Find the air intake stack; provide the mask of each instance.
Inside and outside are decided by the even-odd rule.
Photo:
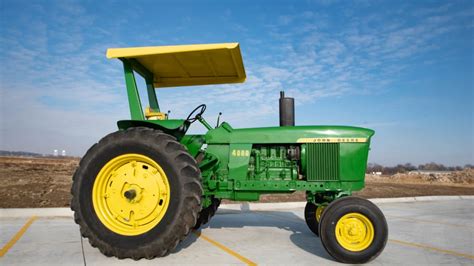
[[[286,97],[285,98],[284,91],[280,91],[279,108],[280,127],[281,126],[294,126],[295,124],[295,119],[294,112],[295,114],[294,107],[294,98]]]

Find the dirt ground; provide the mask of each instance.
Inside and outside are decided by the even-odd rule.
[[[79,159],[75,158],[31,158],[9,157],[0,157],[0,208],[54,207],[69,207],[70,195],[70,188],[74,171],[78,165]],[[367,176],[365,189],[353,194],[366,198],[399,197],[434,195],[474,195],[474,170],[467,170],[446,175],[403,175],[399,174],[392,176]],[[297,192],[292,194],[263,195],[260,202],[305,201],[304,193]]]
[[[78,164],[79,159],[47,158],[31,158],[9,157],[0,157],[0,208],[7,208],[46,207],[64,207],[69,206],[70,196],[70,189],[72,181],[72,176]]]

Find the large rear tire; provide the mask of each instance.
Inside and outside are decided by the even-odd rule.
[[[199,214],[196,224],[194,227],[195,230],[199,229],[201,226],[207,224],[215,214],[221,202],[221,200],[213,197],[211,200],[211,205],[205,208],[203,208]]]
[[[347,263],[365,263],[370,261],[377,257],[383,250],[386,244],[388,237],[388,227],[384,215],[376,205],[365,199],[354,197],[344,197],[334,201],[325,208],[320,221],[319,228],[320,238],[325,249],[333,258],[340,262]]]
[[[88,238],[92,246],[96,247],[107,256],[136,259],[160,257],[169,254],[189,233],[195,224],[201,207],[202,186],[200,172],[195,160],[175,138],[160,131],[147,128],[137,127],[110,134],[91,147],[82,159],[73,179],[71,208],[74,212],[75,223],[79,224],[82,236]]]

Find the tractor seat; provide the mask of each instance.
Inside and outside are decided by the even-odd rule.
[[[149,107],[146,107],[145,112],[145,116],[147,120],[163,120],[167,119],[167,114],[165,113],[155,111]]]

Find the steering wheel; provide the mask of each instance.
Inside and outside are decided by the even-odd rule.
[[[200,104],[202,105],[197,106],[188,116],[186,119],[189,123],[193,123],[200,118],[205,111],[206,109],[206,105],[204,104]],[[192,117],[194,113],[195,113],[198,112],[194,117]]]

